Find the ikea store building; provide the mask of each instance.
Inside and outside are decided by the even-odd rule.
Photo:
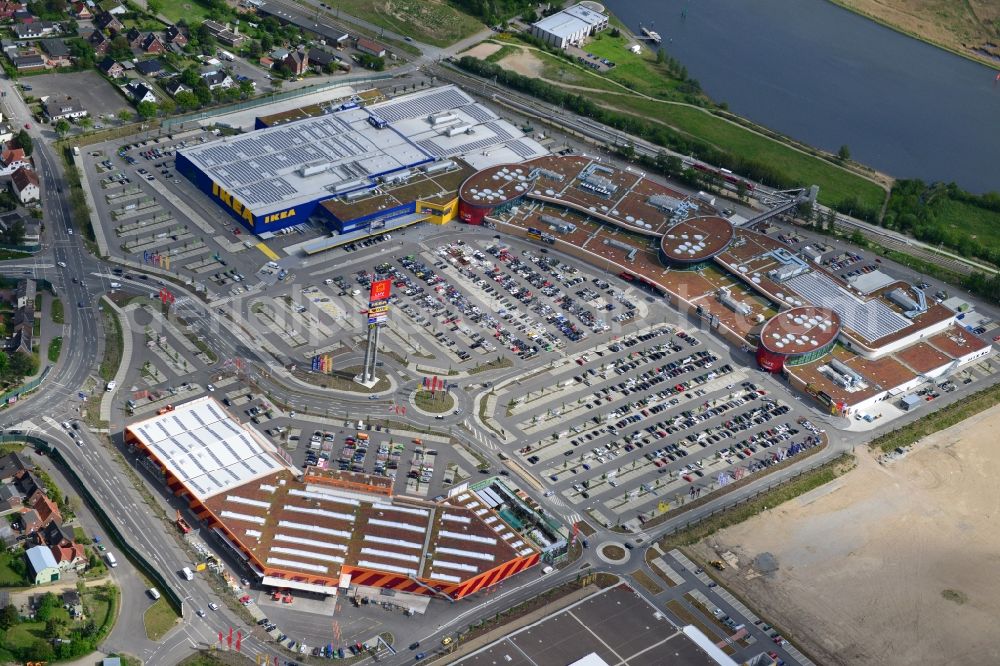
[[[300,224],[314,217],[339,234],[404,226],[428,217],[419,205],[422,188],[411,185],[422,182],[424,188],[439,189],[432,175],[459,169],[479,169],[495,163],[528,159],[546,154],[545,148],[452,85],[430,89],[364,107],[352,102],[325,109],[325,114],[222,139],[177,151],[176,168],[251,232],[261,234]],[[385,193],[398,188],[416,196],[386,199]],[[442,193],[426,192],[429,198]]]

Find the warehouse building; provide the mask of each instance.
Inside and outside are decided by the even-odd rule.
[[[389,478],[314,468],[295,469],[260,435],[236,421],[215,398],[203,397],[179,406],[173,410],[130,425],[125,430],[125,443],[144,455],[162,472],[165,482],[174,494],[184,497],[202,524],[216,533],[266,586],[331,595],[354,584],[428,595],[445,595],[455,600],[499,582],[538,563],[540,551],[511,528],[493,510],[466,497],[434,502],[393,496]]]
[[[608,16],[598,11],[588,8],[584,3],[580,3],[550,15],[533,24],[531,28],[531,34],[546,43],[563,49],[571,45],[580,45],[585,38],[604,30],[608,27]]]
[[[454,86],[429,89],[365,107],[352,100],[292,122],[282,123],[179,151],[176,168],[238,221],[255,233],[271,232],[308,221],[312,215],[340,236],[356,233],[363,235],[428,219],[420,210],[428,208],[449,219],[446,210],[456,208],[454,188],[448,201],[441,201],[441,189],[432,175],[468,167],[479,169],[503,162],[546,155],[546,149]],[[382,205],[364,205],[364,201],[418,181],[428,185],[427,200],[421,199],[423,189],[414,188],[396,201],[383,200]]]

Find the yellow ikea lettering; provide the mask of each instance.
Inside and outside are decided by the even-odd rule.
[[[269,223],[275,222],[286,219],[292,217],[296,215],[295,209],[291,209],[284,211],[266,216],[265,215],[264,222]]]
[[[228,192],[213,181],[212,186],[212,194],[218,198],[223,203],[230,207],[234,212],[251,226],[253,226],[253,217],[252,212],[248,209],[237,199]]]

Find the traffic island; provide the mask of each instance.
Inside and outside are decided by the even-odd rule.
[[[598,556],[605,562],[609,564],[616,565],[623,564],[630,559],[630,554],[623,544],[611,541],[613,542],[606,542],[598,547],[597,552]]]
[[[449,412],[454,409],[456,402],[453,396],[448,391],[431,391],[418,389],[413,396],[413,405],[419,411],[426,414],[441,414]]]

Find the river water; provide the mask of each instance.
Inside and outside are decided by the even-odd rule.
[[[998,72],[908,37],[838,7],[825,0],[604,0],[607,8],[638,34],[640,23],[660,33],[666,51],[682,62],[714,100],[727,102],[731,110],[762,125],[809,144],[834,152],[848,144],[852,158],[900,178],[920,178],[926,181],[952,181],[973,192],[1000,191],[1000,87],[993,83]]]

